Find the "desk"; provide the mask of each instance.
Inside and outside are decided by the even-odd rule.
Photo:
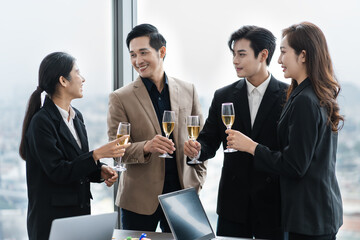
[[[148,238],[150,238],[153,240],[172,240],[174,239],[171,233],[152,232],[146,232],[148,231],[140,232],[142,231],[123,230],[115,229],[113,235],[113,240],[122,240],[127,239],[125,238],[129,236],[134,237],[141,237],[139,236],[143,233],[146,233]]]
[[[125,238],[129,236],[134,237],[140,237],[140,236],[142,233],[146,233],[148,238],[151,238],[151,240],[174,240],[174,239],[171,233],[151,232],[146,232],[127,230],[123,230],[115,229],[113,235],[113,239],[111,240],[122,240],[127,239]],[[245,238],[240,238],[222,237],[217,237],[220,239],[226,240],[224,239],[232,240],[237,239],[242,240],[240,239],[245,240]]]

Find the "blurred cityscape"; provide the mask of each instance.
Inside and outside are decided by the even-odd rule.
[[[26,184],[25,162],[18,156],[18,147],[21,134],[22,121],[28,96],[10,95],[13,97],[0,97],[1,104],[0,109],[4,114],[0,115],[0,236],[0,240],[27,239],[26,228],[27,197]],[[339,233],[337,238],[346,240],[360,239],[360,114],[360,89],[353,85],[347,83],[342,85],[342,91],[339,100],[342,114],[346,117],[345,124],[339,135],[337,166],[337,175],[343,199],[344,209],[344,224]],[[89,137],[90,149],[96,148],[107,141],[106,126],[106,119],[108,95],[91,95],[72,103],[83,113]],[[200,196],[214,228],[216,224],[216,207],[218,183],[222,164],[222,153],[220,150],[215,158],[209,161],[207,180]],[[93,213],[112,211],[113,207],[113,189],[104,187],[105,185],[93,184],[92,188],[94,199],[92,206]],[[211,99],[201,98],[204,116],[206,116]]]

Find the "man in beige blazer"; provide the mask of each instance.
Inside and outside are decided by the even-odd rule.
[[[116,203],[121,208],[121,220],[123,229],[134,230],[155,231],[159,221],[162,231],[171,232],[159,204],[158,195],[190,187],[194,187],[199,191],[204,183],[206,175],[206,165],[202,164],[192,167],[187,165],[183,149],[184,143],[187,138],[186,117],[192,115],[199,115],[202,126],[203,120],[198,97],[194,85],[166,75],[163,68],[163,63],[166,52],[166,42],[162,35],[158,32],[157,28],[149,24],[142,24],[135,27],[127,36],[127,44],[130,54],[131,61],[134,68],[140,75],[135,81],[111,93],[109,98],[108,125],[108,133],[109,139],[115,139],[119,122],[129,122],[131,126],[130,139],[131,145],[122,159],[128,169],[121,174]],[[166,138],[162,131],[161,125],[163,110],[170,110],[175,111],[175,127],[169,139]],[[159,155],[168,152],[174,158],[160,158]]]

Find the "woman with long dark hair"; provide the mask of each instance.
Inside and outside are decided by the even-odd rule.
[[[285,78],[291,78],[291,85],[288,90],[287,97],[287,102],[280,117],[277,129],[281,151],[270,151],[267,147],[257,143],[239,132],[227,129],[228,137],[228,146],[254,155],[254,165],[257,169],[274,173],[280,175],[281,196],[282,224],[290,240],[305,240],[309,239],[316,240],[331,240],[336,239],[336,235],[342,223],[342,203],[341,196],[335,173],[336,154],[337,150],[338,131],[342,126],[344,119],[339,113],[339,107],[336,100],[340,90],[340,86],[335,76],[325,37],[322,31],[314,24],[306,22],[290,26],[282,31],[281,55],[278,62],[282,66]]]
[[[119,145],[121,138],[108,143],[92,151],[89,151],[87,135],[82,115],[79,111],[71,106],[71,100],[82,97],[82,86],[85,79],[81,76],[74,58],[67,53],[59,52],[54,52],[45,57],[40,66],[39,72],[38,87],[30,97],[23,124],[22,135],[19,151],[21,156],[26,162],[27,183],[28,191],[28,212],[27,223],[29,240],[48,240],[52,220],[58,218],[90,214],[90,201],[92,197],[90,191],[90,182],[104,182],[111,187],[119,175],[112,168],[100,162],[99,159],[123,156],[127,145]],[[41,108],[41,94],[44,90],[47,94],[43,105]]]

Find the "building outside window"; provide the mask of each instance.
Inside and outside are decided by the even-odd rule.
[[[41,60],[49,53],[57,51],[64,51],[74,56],[77,60],[81,73],[85,78],[83,98],[74,100],[72,104],[82,112],[88,133],[90,150],[98,147],[107,142],[106,119],[108,95],[112,90],[112,64],[112,0],[79,0],[75,1],[67,0],[34,0],[30,1],[20,0],[18,1],[1,1],[0,8],[0,70],[1,74],[0,101],[0,109],[1,113],[0,119],[0,239],[16,240],[27,239],[26,221],[27,207],[27,197],[25,167],[25,163],[18,154],[18,148],[21,136],[21,128],[27,102],[30,96],[37,86],[38,72]],[[110,212],[114,210],[113,199],[113,188],[107,188],[104,183],[91,185],[94,200],[92,202],[92,213]],[[112,160],[106,159],[108,163],[112,164]]]

